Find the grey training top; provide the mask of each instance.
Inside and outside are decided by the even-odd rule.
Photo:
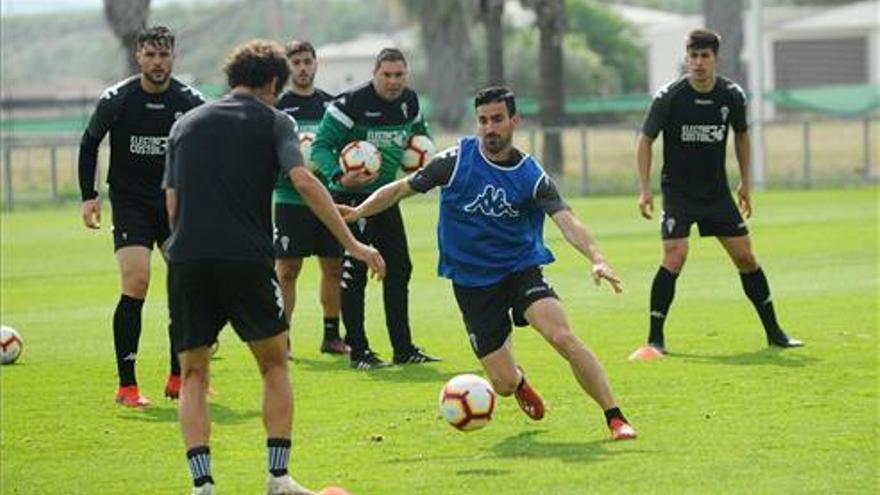
[[[190,111],[175,123],[170,132],[163,188],[177,190],[177,213],[168,248],[169,262],[176,262],[203,259],[246,260],[273,263],[273,228],[271,212],[272,194],[279,173],[288,174],[292,168],[304,165],[294,119],[249,95],[231,94],[223,98]]]

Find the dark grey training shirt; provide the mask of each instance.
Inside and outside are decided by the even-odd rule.
[[[279,172],[289,173],[291,169],[304,163],[298,140],[295,121],[288,115],[264,104],[252,96],[234,94],[197,108],[186,114],[171,128],[163,187],[176,189],[178,201],[177,213],[168,248],[169,261],[174,262],[202,259],[247,260],[273,263],[272,237],[273,233],[271,212],[272,192]]]

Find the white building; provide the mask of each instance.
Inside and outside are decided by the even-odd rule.
[[[764,9],[764,63],[765,91],[832,84],[880,84],[880,0],[867,0],[839,6],[803,7],[777,7]],[[682,73],[684,60],[684,40],[689,30],[704,26],[703,15],[682,15],[661,11],[614,4],[613,9],[639,29],[648,54],[649,89],[653,92]],[[743,15],[745,45],[741,57],[748,67],[752,48],[748,42],[754,39],[754,27],[750,25],[749,11]]]
[[[316,77],[316,86],[332,94],[337,94],[356,85],[371,79],[376,57],[383,48],[394,47],[401,49],[406,55],[410,55],[417,46],[416,36],[414,30],[407,30],[394,33],[367,33],[353,40],[316,47],[319,67]]]

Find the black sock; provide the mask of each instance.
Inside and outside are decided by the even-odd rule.
[[[291,446],[291,440],[283,438],[270,438],[267,440],[268,454],[268,468],[272,476],[282,476],[288,473],[288,465]]]
[[[674,297],[676,280],[678,275],[671,272],[661,265],[653,280],[650,297],[650,331],[648,342],[663,347],[664,345],[664,339],[663,328],[667,314]]]
[[[195,447],[187,451],[187,459],[193,482],[196,487],[201,486],[208,482],[213,483],[214,481],[211,475],[210,449],[207,445]]]
[[[170,326],[169,328],[169,342],[170,364],[170,374],[176,376],[180,376],[181,372],[179,360],[174,348],[172,337],[171,339]]]
[[[113,320],[114,343],[116,353],[118,377],[120,386],[127,386],[136,385],[135,368],[139,339],[141,332],[141,314],[144,301],[140,299],[136,299],[122,294],[115,310]]]
[[[610,425],[611,419],[618,418],[624,422],[628,424],[628,422],[618,407],[614,407],[608,409],[604,411],[604,414],[606,419],[606,423]]]
[[[332,318],[324,317],[323,321],[324,335],[324,340],[340,340],[339,325],[340,320],[338,317]]]
[[[748,273],[740,273],[740,276],[743,288],[748,298],[754,306],[758,314],[767,334],[775,333],[780,331],[773,306],[768,282],[761,268],[754,272]]]

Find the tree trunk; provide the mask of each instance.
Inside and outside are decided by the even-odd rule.
[[[539,51],[540,65],[540,121],[544,129],[544,143],[542,157],[543,166],[552,176],[561,177],[563,172],[563,149],[561,128],[564,118],[564,88],[563,65],[564,5],[564,0],[534,0],[529,3],[536,13],[536,20],[540,33],[540,47]]]
[[[503,26],[502,22],[505,0],[478,0],[479,16],[484,26],[486,34],[486,59],[488,72],[486,81],[488,85],[500,85],[505,84],[503,38]]]
[[[112,30],[122,45],[126,55],[127,74],[135,74],[140,72],[135,55],[137,48],[137,36],[140,31],[145,28],[150,11],[150,0],[104,0],[104,11],[106,19]]]
[[[719,33],[722,39],[719,54],[719,61],[718,72],[745,87],[748,83],[744,65],[741,60],[741,55],[744,43],[743,18],[744,0],[703,0],[703,10],[706,27]]]
[[[427,92],[432,102],[431,118],[442,127],[448,129],[457,129],[465,113],[464,101],[467,82],[467,55],[469,48],[468,32],[465,15],[468,10],[461,0],[455,1],[446,1],[438,2],[426,2],[418,9],[421,22],[421,42],[427,58]]]

